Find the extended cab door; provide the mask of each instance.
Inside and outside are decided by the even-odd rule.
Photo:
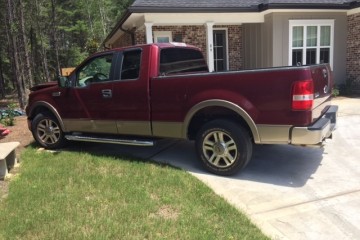
[[[128,49],[120,53],[119,54],[119,71],[116,71],[115,76],[116,79],[113,85],[113,102],[117,105],[116,107],[117,111],[113,113],[116,120],[116,124],[119,134],[148,136],[152,135],[150,118],[149,81],[148,77],[149,75],[149,65],[150,47],[144,47],[142,48],[138,48]]]

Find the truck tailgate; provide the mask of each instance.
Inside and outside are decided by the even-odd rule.
[[[322,64],[320,65],[315,65],[311,67],[311,76],[313,80],[314,84],[314,108],[318,107],[320,105],[326,101],[330,96],[331,98],[333,83],[332,73],[329,65],[327,64]]]
[[[311,66],[311,76],[313,80],[314,86],[314,100],[312,114],[313,121],[317,120],[320,117],[326,112],[330,105],[331,95],[332,95],[333,81],[332,72],[329,64],[323,64]]]

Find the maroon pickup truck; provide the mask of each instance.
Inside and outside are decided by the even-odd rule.
[[[331,95],[333,83],[332,74],[328,65],[301,66],[225,72],[209,73],[206,63],[199,49],[189,45],[168,43],[133,46],[97,53],[84,61],[69,77],[60,77],[58,81],[33,87],[26,110],[29,126],[36,141],[42,146],[49,149],[60,148],[68,141],[84,141],[146,146],[153,146],[158,138],[174,138],[194,140],[199,158],[207,170],[220,175],[231,175],[245,167],[252,155],[253,144],[321,145],[324,140],[331,137],[336,123],[337,106],[331,106]]]

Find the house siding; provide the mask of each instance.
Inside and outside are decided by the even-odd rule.
[[[346,65],[347,73],[347,78],[352,85],[357,89],[355,90],[360,90],[360,33],[360,13],[359,13],[348,16],[347,22],[348,20],[347,51],[347,67]]]

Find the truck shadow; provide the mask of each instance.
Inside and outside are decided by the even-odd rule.
[[[237,180],[244,180],[288,187],[303,187],[321,165],[324,152],[323,148],[308,148],[285,145],[255,145],[253,151],[253,156],[247,167],[237,174],[226,178]],[[125,146],[109,144],[81,143],[73,143],[65,150],[74,151],[84,151],[93,154],[118,158],[128,157],[131,159],[141,159],[145,161],[154,162],[168,165],[183,169],[195,175],[206,175],[207,178],[214,178],[215,182],[219,176],[214,175],[204,170],[196,155],[194,144],[191,142],[165,139],[160,141],[153,147],[143,147]]]
[[[244,180],[269,184],[296,188],[304,186],[317,170],[321,164],[324,152],[324,148],[309,148],[286,145],[255,145],[253,151],[253,156],[247,167],[237,174],[227,177],[235,180]],[[178,142],[170,149],[155,157],[155,161],[158,161],[182,168],[196,175],[207,175],[206,179],[214,177],[215,182],[219,176],[214,175],[204,170],[201,164],[196,157],[194,145],[188,142]],[[177,152],[177,154],[171,154],[171,151]]]
[[[272,184],[289,187],[303,187],[309,179],[312,179],[312,177],[319,167],[323,158],[324,150],[323,148],[309,148],[286,145],[259,145],[254,147],[253,152],[253,157],[246,169],[235,177],[235,178]]]

